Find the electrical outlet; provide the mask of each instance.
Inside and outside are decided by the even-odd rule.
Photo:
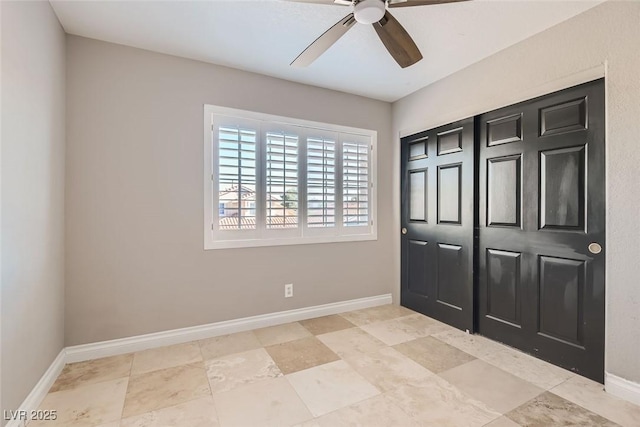
[[[285,295],[284,293],[285,298],[288,298],[293,296],[293,284],[285,284]]]

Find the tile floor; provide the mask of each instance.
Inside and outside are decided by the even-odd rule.
[[[606,394],[601,385],[484,338],[467,334],[402,307],[388,305],[367,309],[118,356],[67,365],[41,405],[41,409],[58,410],[57,421],[32,421],[29,426],[167,427],[288,426],[316,427],[371,426],[566,426],[603,425],[640,426],[640,407]]]

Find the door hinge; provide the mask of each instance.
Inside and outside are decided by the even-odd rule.
[[[211,181],[215,181],[214,175],[212,173],[210,176]]]
[[[214,230],[215,230],[214,227],[214,223],[211,223],[211,229]]]
[[[374,224],[374,222],[372,219],[371,221],[371,226],[375,225]]]

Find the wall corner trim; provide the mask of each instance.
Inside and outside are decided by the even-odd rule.
[[[20,406],[16,413],[20,413],[20,411],[26,411],[26,414],[30,414],[30,411],[37,410],[52,386],[53,385],[63,369],[66,363],[66,349],[63,348],[40,379]],[[5,427],[22,427],[26,426],[25,420],[13,419],[8,422]]]
[[[605,390],[612,395],[621,398],[637,405],[640,405],[640,384],[623,378],[607,372],[605,374]]]
[[[248,317],[202,325],[148,334],[76,346],[66,347],[66,363],[70,363],[89,360],[144,350],[169,345],[177,344],[265,327],[334,314],[392,303],[392,297],[390,293],[381,295],[350,300]]]

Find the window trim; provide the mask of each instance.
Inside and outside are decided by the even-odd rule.
[[[273,115],[219,106],[204,104],[203,126],[204,201],[204,250],[217,249],[327,243],[366,241],[377,240],[377,131]],[[285,127],[301,127],[315,129],[324,132],[333,132],[338,134],[357,135],[363,137],[369,137],[371,141],[369,180],[371,184],[370,191],[370,232],[366,234],[344,234],[352,227],[336,226],[335,233],[320,235],[312,228],[307,227],[302,214],[299,215],[298,229],[302,235],[293,237],[262,237],[242,239],[220,240],[216,238],[216,230],[214,226],[219,213],[217,204],[214,208],[216,185],[217,166],[214,160],[214,142],[212,133],[215,129],[214,120],[214,115],[232,117],[244,121],[264,121],[281,124]],[[259,129],[259,150],[263,149],[263,129]],[[342,200],[343,194],[342,184],[336,191],[336,197]],[[302,129],[300,136],[305,142],[306,150],[306,129]],[[362,227],[353,227],[353,231],[362,231]],[[310,235],[304,235],[307,230],[314,230]],[[256,200],[256,209],[259,209],[260,201]],[[306,187],[306,182],[299,183]],[[305,211],[307,210],[305,198]],[[299,197],[299,203],[303,202]]]

